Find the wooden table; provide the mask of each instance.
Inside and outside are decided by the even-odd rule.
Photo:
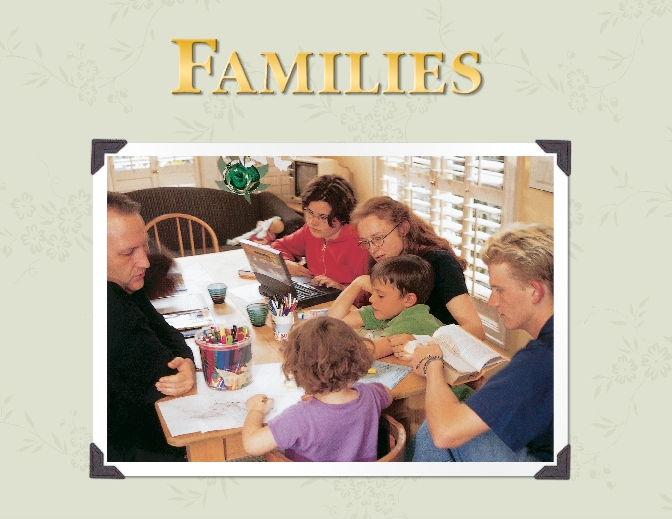
[[[238,269],[250,269],[243,250],[230,251],[175,259],[189,292],[201,293],[207,300],[212,317],[216,325],[227,326],[250,322],[245,309],[248,302],[232,293],[231,288],[255,286],[256,281],[238,277]],[[155,405],[168,444],[186,448],[189,462],[222,461],[247,456],[242,446],[241,428],[172,436],[157,404],[175,397],[167,397],[158,401]],[[425,418],[424,401],[425,379],[411,372],[392,390],[394,401],[385,411],[404,425],[409,439],[415,433]],[[267,325],[262,327],[252,327],[252,356],[255,364],[282,363],[281,342],[275,340],[269,314]],[[214,305],[207,292],[207,285],[214,282],[225,282],[228,287],[225,305]],[[206,384],[202,375],[197,373],[197,392],[212,391]],[[199,352],[192,339],[187,339],[188,344],[192,347],[197,367],[200,366]],[[405,364],[392,355],[379,360],[397,364]],[[328,306],[329,302],[314,308]]]

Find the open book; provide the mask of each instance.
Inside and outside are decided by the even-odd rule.
[[[173,314],[205,309],[207,306],[201,294],[187,293],[182,293],[163,298],[156,299],[151,301],[152,304],[158,312],[164,315],[169,314]]]
[[[202,309],[185,311],[166,314],[162,315],[168,324],[181,331],[196,330],[210,326],[214,324],[209,311],[206,307]]]
[[[198,330],[212,325],[213,321],[211,315],[201,294],[183,293],[164,298],[156,299],[151,302],[157,311],[162,314],[168,324],[180,331],[186,337],[191,337],[195,336]]]
[[[440,328],[431,336],[416,336],[416,341],[409,341],[405,348],[411,354],[418,344],[425,344],[431,341],[435,342],[440,346],[443,353],[444,365],[444,374],[448,383],[452,386],[478,379],[485,371],[507,360],[491,348],[456,325],[448,325]]]

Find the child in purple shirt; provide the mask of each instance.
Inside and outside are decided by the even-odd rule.
[[[381,411],[393,402],[390,390],[380,383],[358,383],[357,380],[366,374],[374,359],[373,346],[370,340],[360,337],[344,322],[328,317],[317,317],[295,326],[290,333],[285,351],[285,360],[282,368],[286,377],[293,378],[298,386],[303,388],[310,397],[289,408],[263,426],[263,416],[273,407],[273,399],[260,394],[252,397],[245,403],[248,411],[242,431],[244,449],[251,455],[260,455],[277,448],[284,450],[287,457],[296,461],[332,462],[375,461],[377,457],[377,441],[378,427]]]

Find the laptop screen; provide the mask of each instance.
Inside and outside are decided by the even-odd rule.
[[[291,281],[282,258],[279,251],[270,250],[250,242],[241,240],[241,245],[245,252],[251,267],[255,274],[260,274],[274,279],[286,285],[291,286]]]
[[[239,240],[260,285],[259,290],[261,294],[270,297],[275,297],[290,294],[298,299],[298,308],[316,305],[336,299],[340,291],[334,288],[314,287],[300,282],[300,278],[296,278],[297,284],[293,283],[285,262],[279,251],[245,240]]]

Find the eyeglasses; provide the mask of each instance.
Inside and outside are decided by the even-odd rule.
[[[368,250],[371,246],[378,247],[382,246],[384,242],[384,239],[388,237],[399,225],[398,223],[397,225],[383,237],[375,237],[370,240],[361,240],[358,242],[358,246],[363,249]]]
[[[319,222],[328,222],[329,215],[317,214],[313,213],[310,209],[306,208],[303,209],[304,217],[307,220],[311,218],[315,218],[319,220]]]

